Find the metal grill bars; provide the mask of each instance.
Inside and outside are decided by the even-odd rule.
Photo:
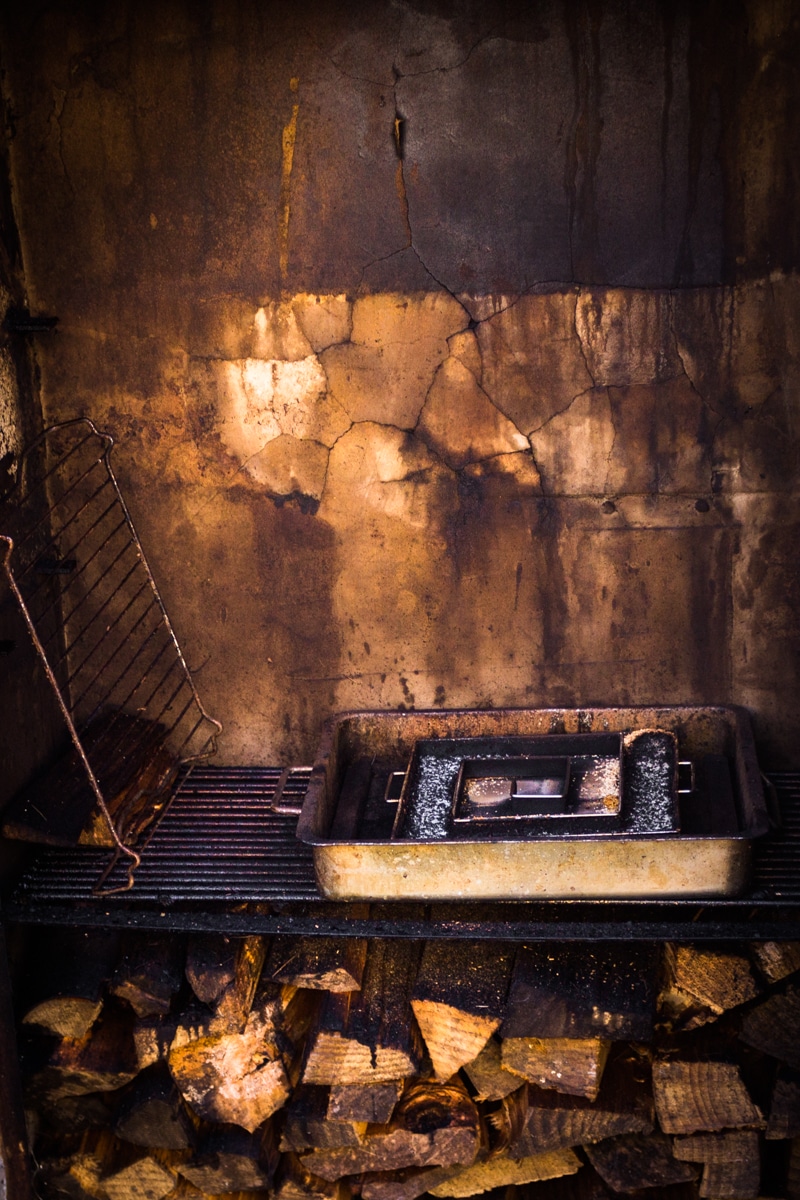
[[[87,419],[76,419],[47,429],[22,456],[15,485],[2,501],[2,565],[59,706],[116,852],[111,866],[121,857],[127,860],[127,881],[103,891],[104,873],[97,885],[98,896],[129,889],[140,858],[136,840],[165,806],[178,769],[213,753],[221,726],[203,709],[109,462],[113,439]]]

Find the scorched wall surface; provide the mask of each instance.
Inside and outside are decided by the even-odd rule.
[[[800,8],[797,3],[449,3],[445,0],[278,4],[166,2],[27,6],[4,14],[2,53],[13,193],[31,310],[59,316],[58,333],[36,342],[40,402],[46,422],[86,414],[117,437],[120,480],[206,706],[225,723],[224,761],[309,761],[324,717],[348,707],[742,702],[753,710],[765,762],[792,761],[798,666],[798,374],[800,367],[797,194]]]

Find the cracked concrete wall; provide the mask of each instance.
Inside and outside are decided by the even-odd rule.
[[[60,317],[59,334],[39,347],[42,404],[49,420],[86,413],[118,438],[118,472],[206,706],[224,721],[223,756],[231,761],[309,761],[323,718],[344,707],[740,702],[753,708],[767,762],[794,759],[800,613],[797,564],[800,249],[795,200],[798,5],[792,1],[694,5],[550,0],[531,5],[384,0],[352,10],[320,0],[288,8],[234,0],[55,7],[37,1],[5,18],[3,56],[13,129],[12,170],[32,306]]]

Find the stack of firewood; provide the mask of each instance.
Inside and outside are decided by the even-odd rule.
[[[74,1200],[198,1200],[211,1196],[393,1200],[473,1196],[512,1185],[535,1197],[574,1196],[591,1200],[648,1189],[649,1198],[800,1196],[800,944],[766,943],[730,949],[616,944],[528,945],[471,942],[242,937],[53,931],[26,939],[26,965],[17,963],[20,1039],[37,1194]]]

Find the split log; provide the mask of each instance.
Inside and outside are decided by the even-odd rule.
[[[186,1020],[186,1014],[174,1014],[163,1016],[152,1016],[138,1019],[134,1022],[132,1031],[135,1050],[139,1070],[144,1070],[159,1062],[166,1062],[169,1051],[178,1029]],[[207,1027],[209,1019],[208,1014],[204,1011],[201,1017],[198,1012],[197,1021]]]
[[[660,1127],[667,1134],[687,1134],[702,1131],[712,1132],[728,1128],[763,1128],[765,1124],[762,1114],[752,1101],[741,1079],[737,1065],[721,1062],[693,1062],[677,1060],[657,1059],[653,1065],[653,1089],[655,1105]]]
[[[363,1144],[367,1128],[367,1121],[328,1120],[329,1093],[327,1088],[314,1085],[302,1085],[294,1091],[286,1112],[285,1123],[279,1149],[298,1152],[315,1148],[338,1148]]]
[[[336,992],[348,992],[360,989],[367,955],[367,939],[322,937],[318,938],[300,938],[278,937],[273,941],[264,971],[269,979],[298,987]]]
[[[761,973],[769,983],[775,983],[800,970],[800,942],[757,942],[751,944],[750,949],[751,955],[756,965]]]
[[[330,1085],[369,1084],[394,1081],[418,1074],[423,1055],[421,1038],[410,1004],[410,996],[421,951],[417,942],[375,940],[370,942],[361,991],[352,993],[326,993],[317,1024],[310,1034],[303,1076],[303,1082]]]
[[[668,944],[664,950],[665,981],[659,1000],[659,1013],[661,1021],[673,1031],[687,1031],[714,1020],[725,1012],[755,998],[760,992],[752,975],[748,959],[743,956],[715,950],[705,950],[694,946]]]
[[[385,1124],[389,1122],[403,1090],[403,1081],[395,1081],[376,1084],[334,1086],[330,1088],[327,1112],[327,1120],[332,1121],[359,1122],[364,1121],[375,1124]]]
[[[520,1077],[504,1069],[502,1063],[502,1051],[499,1039],[493,1036],[486,1044],[480,1053],[472,1062],[465,1064],[464,1069],[476,1093],[476,1100],[480,1102],[500,1100],[518,1089],[521,1085]]]
[[[84,1037],[100,1014],[105,986],[110,977],[119,953],[120,938],[118,933],[111,931],[88,931],[76,929],[58,929],[36,938],[32,950],[36,957],[35,967],[34,998],[29,1002],[22,1018],[23,1023],[40,1027],[60,1037],[75,1039]]]
[[[780,1070],[774,1084],[766,1133],[765,1137],[769,1140],[789,1139],[800,1136],[800,1075],[785,1068]]]
[[[157,1067],[138,1075],[121,1099],[114,1126],[116,1136],[126,1142],[149,1148],[160,1148],[178,1150],[190,1148],[195,1142],[195,1126],[173,1081],[162,1067]]]
[[[571,946],[549,947],[545,945],[524,946],[517,955],[501,1036],[505,1039],[603,1038],[609,1040],[651,1040],[654,1022],[658,957],[655,947],[594,943]]]
[[[502,1068],[544,1088],[550,1088],[573,1095],[583,1096],[591,1100],[596,1099],[609,1049],[609,1042],[596,1038],[581,1039],[559,1038],[541,1039],[531,1038],[505,1038],[502,1045]]]
[[[414,1200],[430,1191],[431,1187],[449,1178],[455,1168],[445,1167],[430,1167],[426,1168],[410,1168],[399,1171],[388,1171],[364,1174],[361,1178],[361,1195],[364,1200]]]
[[[235,978],[239,939],[221,934],[196,932],[189,935],[185,968],[186,977],[197,999],[206,1004],[213,1004]]]
[[[331,1180],[364,1172],[391,1171],[407,1167],[472,1165],[483,1141],[479,1115],[462,1084],[452,1082],[447,1084],[417,1083],[406,1091],[390,1126],[368,1135],[360,1147],[315,1151],[303,1158],[304,1165],[315,1174]]]
[[[627,1134],[647,1134],[653,1131],[653,1104],[648,1070],[634,1054],[623,1051],[612,1058],[605,1072],[598,1097],[595,1101],[528,1085],[517,1104],[521,1104],[517,1137],[510,1139],[510,1154],[516,1159],[538,1152],[594,1143]]]
[[[752,1200],[759,1196],[760,1172],[760,1164],[757,1157],[753,1160],[722,1163],[706,1163],[703,1168],[703,1172],[699,1188],[699,1196],[716,1200]]]
[[[260,984],[244,1028],[241,1032],[228,1032],[227,1021],[215,1017],[205,1026],[179,1026],[167,1055],[170,1072],[190,1107],[206,1120],[240,1125],[251,1133],[285,1103],[290,1094],[291,1084],[284,1057],[291,1054],[293,1041],[301,1035],[311,1017],[309,992],[281,986],[265,980]]]
[[[84,1136],[78,1151],[60,1164],[48,1164],[43,1175],[57,1192],[76,1200],[85,1200],[90,1197],[94,1200],[160,1200],[175,1187],[177,1177],[171,1164],[120,1143],[107,1131],[89,1130]]]
[[[33,1094],[47,1092],[52,1100],[93,1092],[115,1091],[130,1082],[139,1071],[133,1042],[131,1021],[126,1014],[107,1007],[90,1031],[81,1039],[63,1039],[52,1052],[45,1067],[32,1082]]]
[[[346,1200],[350,1193],[344,1181],[340,1179],[329,1181],[313,1174],[296,1154],[286,1153],[281,1156],[280,1168],[276,1179],[275,1192],[275,1200]]]
[[[229,1032],[240,1032],[244,1027],[251,1009],[266,956],[266,944],[264,939],[256,934],[241,938],[238,944],[233,980],[221,991],[215,1002],[215,1011],[220,1027],[224,1026]]]
[[[518,1160],[503,1157],[493,1158],[460,1171],[440,1183],[429,1186],[428,1192],[437,1197],[469,1197],[496,1188],[544,1181],[573,1174],[581,1168],[582,1162],[570,1148],[556,1151],[549,1151]]]
[[[674,1139],[673,1152],[676,1159],[703,1164],[703,1174],[699,1190],[700,1196],[705,1197],[748,1200],[759,1195],[760,1169],[760,1153],[758,1132],[751,1130],[731,1130],[716,1134],[704,1134]]]
[[[169,1012],[173,995],[179,990],[183,977],[185,948],[183,939],[177,934],[128,934],[123,941],[122,954],[110,984],[110,991],[128,1002],[139,1017],[162,1014]]]
[[[474,1060],[503,1021],[506,999],[514,958],[514,949],[499,943],[492,944],[437,940],[426,943],[413,991],[411,1004],[431,1059],[436,1077],[441,1080],[447,1080],[464,1065]]]
[[[740,1037],[743,1042],[779,1060],[792,1068],[800,1069],[800,987],[789,986],[781,993],[772,995],[750,1010],[743,1019]]]
[[[113,1153],[116,1144],[113,1137],[108,1131],[91,1129],[86,1131],[76,1152],[59,1160],[44,1162],[39,1166],[42,1179],[58,1196],[65,1196],[72,1200],[106,1200],[106,1195],[102,1188],[101,1179],[105,1171],[105,1165]]]
[[[108,1174],[104,1174],[101,1181],[102,1190],[110,1200],[160,1200],[174,1189],[176,1182],[176,1174],[149,1155],[143,1155],[125,1166]]]
[[[266,1189],[270,1187],[278,1161],[274,1130],[268,1121],[256,1137],[237,1127],[229,1126],[214,1130],[191,1161],[180,1165],[177,1170],[200,1191],[213,1195],[252,1189]]]
[[[646,1188],[661,1187],[693,1181],[698,1178],[698,1171],[691,1164],[677,1160],[673,1155],[671,1141],[661,1133],[625,1135],[584,1147],[584,1152],[597,1173],[614,1192],[626,1192]]]

